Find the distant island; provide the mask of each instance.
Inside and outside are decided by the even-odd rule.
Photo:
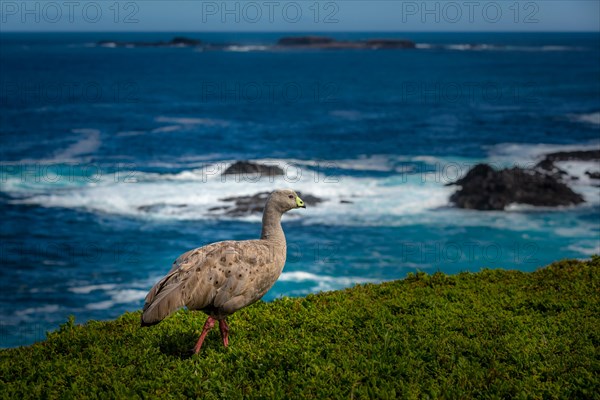
[[[410,40],[400,39],[376,39],[345,41],[337,40],[329,37],[315,36],[299,36],[297,37],[284,37],[278,40],[275,45],[267,46],[258,46],[262,49],[273,50],[303,49],[334,50],[354,49],[359,50],[400,49],[412,49],[416,48],[416,44]],[[200,40],[183,37],[176,37],[168,41],[142,42],[135,41],[129,42],[123,41],[103,40],[96,43],[99,47],[118,48],[157,47],[162,48],[168,47],[173,48],[186,48],[191,47],[200,48],[204,50],[224,50],[231,47],[242,47],[242,45],[234,43],[223,44],[215,43],[207,43]]]
[[[162,41],[154,42],[126,42],[105,40],[97,42],[97,45],[103,47],[194,47],[201,46],[203,43],[199,40],[182,37],[176,37],[167,42]]]
[[[277,44],[278,47],[289,48],[325,49],[365,49],[369,50],[388,49],[412,49],[416,48],[415,43],[411,41],[402,39],[375,39],[351,41],[339,41],[329,37],[313,36],[302,36],[298,37],[285,37],[280,39]]]

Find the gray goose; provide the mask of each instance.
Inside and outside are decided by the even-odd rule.
[[[194,354],[199,352],[206,336],[218,320],[224,346],[228,347],[228,338],[229,328],[226,322],[227,317],[242,308],[252,304],[262,298],[278,279],[283,269],[286,259],[286,240],[281,225],[281,218],[284,213],[296,208],[307,208],[295,191],[288,189],[280,189],[272,192],[268,198],[263,212],[261,237],[257,240],[231,241],[224,241],[211,244],[186,252],[176,259],[169,273],[152,287],[146,297],[141,320],[141,326],[150,326],[158,323],[180,308],[185,306],[190,310],[201,310],[209,316],[194,349]]]

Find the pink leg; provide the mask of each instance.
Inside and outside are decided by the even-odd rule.
[[[216,321],[215,319],[209,316],[203,328],[203,330],[194,349],[194,353],[197,354],[200,350],[204,340],[209,331],[212,329]]]
[[[219,320],[219,325],[224,346],[227,347],[228,345],[228,338],[229,328],[226,322],[226,320]]]

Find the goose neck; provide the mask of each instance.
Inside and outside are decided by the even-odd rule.
[[[268,203],[266,206],[263,214],[261,239],[270,241],[280,243],[285,245],[285,236],[283,230],[281,226],[281,219],[282,213],[278,210],[271,204]]]

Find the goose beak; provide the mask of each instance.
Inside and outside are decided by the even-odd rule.
[[[297,196],[296,199],[296,204],[298,208],[306,208],[306,207],[303,201],[300,197]]]

